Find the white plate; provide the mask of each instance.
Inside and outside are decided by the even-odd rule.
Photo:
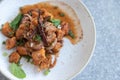
[[[72,45],[69,41],[70,40],[65,39],[64,43],[64,47],[61,49],[59,58],[58,59],[57,65],[53,68],[48,76],[44,76],[43,73],[44,72],[38,72],[35,66],[32,65],[28,63],[23,59],[22,58],[23,65],[22,67],[27,75],[28,76],[24,79],[22,80],[66,80],[74,78],[72,77],[74,76],[83,70],[87,64],[91,57],[95,46],[96,33],[95,32],[95,27],[93,19],[88,10],[82,2],[78,0],[58,0],[64,2],[71,6],[75,11],[77,13],[78,17],[80,20],[81,25],[83,30],[83,40],[76,45]],[[18,11],[19,7],[28,4],[33,4],[39,2],[44,1],[46,0],[14,0],[10,1],[8,0],[3,0],[1,4],[0,2],[0,24],[2,24],[6,22],[7,21],[11,21],[15,16]],[[10,51],[5,50],[5,46],[2,45],[2,41],[6,40],[6,37],[4,36],[0,33],[0,41],[1,39],[0,48],[0,71],[7,77],[12,80],[19,80],[19,79],[15,77],[10,73],[8,68],[9,66],[8,57],[3,57],[2,54],[4,52],[8,52],[8,53],[12,52]]]

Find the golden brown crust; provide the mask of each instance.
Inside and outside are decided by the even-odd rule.
[[[11,28],[10,27],[9,23],[7,22],[3,25],[2,29],[2,33],[6,36],[9,37],[13,37],[14,35],[14,34]]]
[[[11,55],[9,57],[9,62],[12,63],[18,63],[20,59],[20,55],[16,52],[15,52],[11,53]]]
[[[14,48],[16,45],[16,37],[13,37],[6,40],[6,49],[9,49],[7,50]]]

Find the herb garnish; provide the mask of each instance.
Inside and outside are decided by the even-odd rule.
[[[20,12],[10,24],[10,26],[14,31],[18,29],[20,21],[21,21],[23,15],[22,15]]]
[[[57,28],[58,26],[59,24],[60,26],[61,21],[58,19],[52,19],[50,20]]]
[[[72,31],[70,30],[69,29],[68,35],[72,38],[74,39],[75,37]]]
[[[30,62],[30,59],[33,57],[31,57],[27,55],[28,56],[22,56],[27,59],[27,62]]]
[[[40,42],[41,40],[41,39],[40,35],[36,34],[38,35],[35,35],[34,40]]]
[[[44,71],[44,75],[48,75],[50,72],[50,70],[48,69]]]
[[[6,41],[3,41],[2,44],[6,44]]]
[[[8,56],[8,53],[4,52],[2,55],[5,57]]]
[[[20,46],[25,44],[25,41],[22,39],[18,40],[17,41],[17,46]]]
[[[23,71],[21,67],[14,63],[11,63],[9,67],[11,73],[18,78],[22,78],[22,79],[26,77],[26,75],[24,71]]]

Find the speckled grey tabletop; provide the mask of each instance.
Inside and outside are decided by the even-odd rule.
[[[83,0],[83,1],[86,5],[92,14],[92,15],[94,18],[96,25],[97,38],[97,42],[94,54],[90,62],[87,66],[83,71],[81,74],[80,74],[75,78],[72,80],[120,80],[120,0]]]
[[[97,37],[97,42],[93,57],[85,69],[77,76],[72,80],[120,80],[120,0],[83,0],[83,1],[86,5],[90,11],[95,20],[96,25]],[[0,75],[0,80],[8,80],[1,74]]]

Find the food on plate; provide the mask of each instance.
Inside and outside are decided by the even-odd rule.
[[[9,50],[15,48],[15,49],[9,56],[9,62],[13,64],[10,65],[13,66],[17,67],[17,65],[22,57],[29,57],[30,61],[39,68],[40,72],[42,70],[46,70],[48,71],[44,73],[47,74],[50,72],[49,69],[54,67],[57,61],[57,58],[59,54],[60,49],[64,46],[63,42],[63,38],[68,38],[74,44],[81,40],[83,36],[82,29],[80,29],[79,34],[77,34],[78,32],[76,26],[78,23],[80,26],[79,21],[76,17],[76,14],[74,14],[74,11],[68,15],[64,10],[62,10],[59,5],[60,5],[64,5],[60,3],[56,3],[59,4],[58,6],[56,5],[52,5],[51,2],[42,2],[44,3],[40,3],[33,5],[29,5],[21,7],[18,16],[16,12],[16,16],[17,15],[14,20],[10,22],[6,22],[3,26],[2,29],[2,33],[8,38],[4,43],[7,50]],[[76,22],[70,17],[74,17],[77,21]],[[22,71],[20,72],[24,74],[24,72]],[[22,76],[22,78],[24,77],[26,76]],[[20,76],[16,76],[19,77],[20,79]],[[14,72],[13,70],[12,72]],[[72,15],[73,14],[75,15]],[[73,16],[70,16],[71,15]]]

